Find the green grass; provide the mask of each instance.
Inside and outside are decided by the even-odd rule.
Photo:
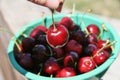
[[[65,0],[64,8],[65,7],[71,9],[72,9],[73,6],[72,6],[74,2],[76,5],[76,10],[79,11],[84,11],[88,9],[93,9],[93,13],[100,15],[106,16],[109,17],[119,18],[120,20],[120,0]]]

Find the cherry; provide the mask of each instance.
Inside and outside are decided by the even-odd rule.
[[[37,33],[38,35],[39,31],[47,32],[47,28],[45,26],[39,25],[41,26],[38,26],[32,30],[31,34],[30,32],[30,37],[35,37]]]
[[[97,49],[97,46],[94,44],[88,44],[88,46],[86,47],[84,52],[88,55],[90,56],[95,49]]]
[[[64,25],[68,30],[73,30],[74,28],[72,19],[68,17],[63,17],[61,21],[60,20],[60,24]]]
[[[110,57],[110,53],[108,51],[104,50],[103,50],[99,52],[100,49],[95,49],[97,50],[94,50],[92,54],[93,58],[93,59],[97,65],[101,65],[103,63]]]
[[[55,57],[56,58],[60,58],[65,56],[65,53],[63,48],[53,48],[53,53]]]
[[[85,73],[90,71],[94,69],[96,65],[94,61],[91,57],[87,56],[85,57],[83,57],[79,59],[78,65],[78,69],[80,72],[81,73]]]
[[[91,25],[88,25],[87,30],[90,32],[88,33],[92,33],[98,35],[100,34],[100,30],[97,25],[93,24],[89,24]]]
[[[99,39],[96,45],[97,45],[98,48],[102,48],[103,46],[107,46],[106,45],[107,40],[105,40]],[[107,50],[109,52],[111,52],[111,46],[109,46],[104,49]],[[110,42],[107,43],[108,45],[109,43]]]
[[[50,27],[48,30],[46,37],[48,43],[51,47],[56,48],[64,46],[67,42],[69,37],[68,30],[62,25],[61,25],[57,24],[59,25],[55,24],[54,26],[54,24],[51,26]]]
[[[86,42],[85,33],[83,31],[79,30],[77,30],[77,31],[72,33],[71,35],[71,39],[73,39],[77,41],[77,42],[81,44],[85,44]]]
[[[19,64],[24,68],[27,69],[32,69],[34,64],[32,58],[31,59],[31,54],[29,53],[24,53],[26,54],[22,53],[18,53],[16,56],[17,59]]]
[[[88,35],[87,38],[87,42],[90,44],[96,44],[97,42],[97,35],[92,33]]]
[[[31,52],[33,47],[35,46],[35,39],[31,37],[25,37],[27,38],[23,38],[22,41],[22,47],[24,52]]]
[[[81,29],[80,25],[76,24],[74,24],[74,28],[73,31],[81,30]]]
[[[75,67],[78,60],[79,60],[79,56],[76,52],[72,52],[72,51],[68,53],[69,54],[65,56],[64,61],[64,66],[67,67]]]
[[[60,70],[60,67],[55,58],[51,57],[45,62],[44,67],[44,71],[48,74],[50,75],[55,74]]]
[[[78,43],[78,42],[74,40],[71,40],[66,44],[65,49],[67,52],[73,51],[77,53],[77,54],[81,54],[82,50],[82,45]]]
[[[76,72],[75,72],[74,68],[68,67],[66,67],[64,68],[57,73],[56,76],[58,78],[62,78],[69,77],[76,76]]]
[[[51,54],[49,48],[48,50],[47,46],[40,44],[36,45],[35,46],[32,50],[32,57],[37,64],[38,62],[38,64],[46,61]]]
[[[40,35],[36,38],[36,42],[39,44],[47,44],[46,35]]]
[[[106,40],[99,39],[96,45],[97,45],[98,48],[103,48],[101,47],[105,46],[106,42]]]

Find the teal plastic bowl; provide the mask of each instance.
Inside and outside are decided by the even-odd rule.
[[[93,70],[89,72],[82,74],[72,77],[66,78],[51,78],[43,76],[39,76],[35,74],[28,71],[27,71],[20,66],[15,59],[13,51],[14,43],[14,42],[15,41],[11,40],[8,47],[8,53],[10,61],[13,67],[23,75],[27,78],[31,80],[87,80],[92,77],[99,75],[107,70],[117,57],[120,47],[120,41],[119,36],[114,29],[110,24],[100,19],[99,18],[89,14],[85,15],[83,19],[82,18],[83,14],[58,14],[54,15],[55,22],[56,21],[60,21],[64,16],[68,16],[72,18],[74,22],[75,23],[79,25],[80,25],[81,24],[81,26],[82,30],[84,30],[87,25],[91,24],[95,24],[99,26],[100,30],[102,29],[101,26],[102,22],[103,23],[106,25],[107,29],[107,31],[104,31],[102,35],[102,39],[108,40],[107,39],[109,38],[111,42],[115,40],[116,41],[118,42],[112,46],[114,46],[114,50],[111,54],[110,58],[105,62],[101,65]],[[52,24],[51,16],[47,16],[41,19],[31,23],[25,26],[16,34],[15,34],[14,38],[18,39],[21,38],[20,35],[21,33],[25,33],[25,34],[29,35],[32,30],[37,26],[43,23],[43,21],[45,22],[45,26],[48,27]],[[81,23],[81,20],[84,21],[85,24],[82,24]]]

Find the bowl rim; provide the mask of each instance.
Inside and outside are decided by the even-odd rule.
[[[94,15],[88,14],[87,14],[83,17],[87,18],[94,19],[94,20],[99,22],[101,23],[105,22],[103,23],[108,26],[105,27],[109,28],[110,32],[114,35],[114,39],[118,42],[115,44],[117,46],[113,52],[114,55],[112,56],[100,66],[89,72],[82,74],[72,77],[64,78],[51,78],[43,76],[39,76],[35,74],[28,71],[27,71],[20,66],[15,59],[13,53],[14,42],[15,41],[11,40],[8,46],[8,50],[7,52],[11,63],[13,67],[27,78],[29,79],[36,80],[44,79],[47,80],[64,80],[62,79],[67,80],[73,80],[71,79],[77,80],[82,79],[80,80],[85,80],[99,74],[104,71],[108,68],[110,67],[110,66],[114,61],[117,57],[118,53],[120,49],[120,39],[118,34],[114,28],[108,23],[105,21]],[[16,38],[14,37],[18,38],[20,33],[34,25],[39,23],[43,20],[41,19],[39,20],[35,20],[37,21],[32,22],[29,24],[25,26],[19,31],[18,31],[13,38]],[[55,14],[54,17],[61,16],[67,16],[65,15],[72,16],[78,16],[76,17],[80,16],[84,16],[82,15],[84,14],[78,13],[70,15],[66,14]],[[46,16],[44,19],[47,17],[52,17],[50,16]]]

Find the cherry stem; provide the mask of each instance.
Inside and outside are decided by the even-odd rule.
[[[29,36],[25,35],[27,34],[21,33],[22,36],[26,38],[27,37]]]
[[[38,65],[41,67],[39,72],[36,74],[40,76],[41,74],[42,69],[43,65],[43,64]]]
[[[46,26],[45,25],[44,18],[43,19],[45,12],[43,12],[41,13],[42,21],[42,25]]]
[[[106,46],[104,47],[106,48],[110,46],[111,46],[117,42],[118,41],[114,41],[112,42]]]
[[[85,26],[86,38],[90,33]]]
[[[101,32],[97,38],[99,39],[102,35],[103,33],[103,31],[107,31],[107,29],[104,24],[103,22],[102,24],[102,28]]]
[[[106,31],[107,31],[107,29],[104,23],[102,25],[103,30]]]
[[[52,75],[51,73],[50,78],[53,78],[53,74]]]
[[[110,46],[110,47],[113,53],[114,50],[114,47],[112,46]]]
[[[12,39],[16,45],[19,51],[22,51],[20,47],[15,38],[12,38]]]
[[[48,56],[53,56],[55,54],[53,53],[52,52],[52,48],[51,50],[50,46],[46,46],[48,47],[50,51],[50,55]]]
[[[86,14],[92,12],[92,9],[87,9],[83,14],[82,18],[81,16],[81,20],[80,27],[82,23],[84,23],[83,19]]]
[[[56,27],[54,23],[55,22],[54,19],[54,10],[52,10],[52,19],[54,30],[55,32],[57,30]]]
[[[16,38],[12,38],[12,39],[16,45],[19,51],[21,51],[21,49],[18,43],[17,42],[17,41],[21,42],[20,41],[15,39]],[[14,35],[14,34],[8,30],[4,28],[0,27],[0,31],[6,32],[12,35],[13,37]]]
[[[41,72],[39,72],[36,74],[40,76]]]
[[[75,11],[76,5],[74,2],[73,4],[72,15]]]
[[[96,63],[95,64],[96,69],[98,67]],[[91,55],[91,59],[94,61],[92,56]]]
[[[4,28],[0,27],[0,31],[6,32],[9,33],[13,36],[14,34],[8,30]]]
[[[56,62],[61,60],[65,58],[64,57],[60,57],[62,58],[59,58],[55,60]]]

